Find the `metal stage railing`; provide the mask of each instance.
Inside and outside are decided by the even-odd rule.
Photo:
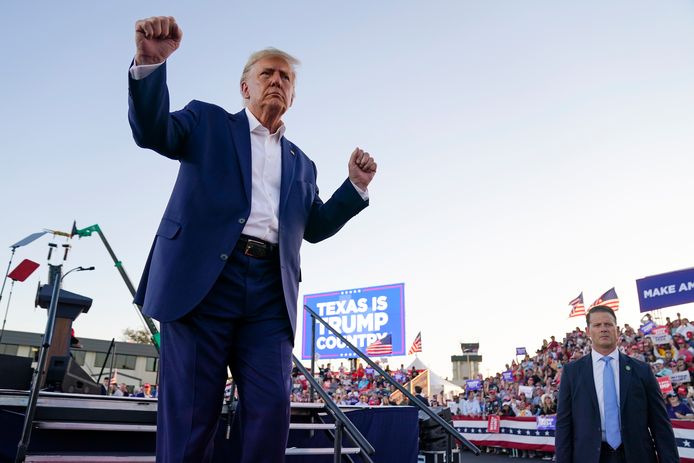
[[[316,322],[320,323],[339,339],[358,356],[382,376],[405,396],[409,399],[409,403],[417,407],[442,427],[447,434],[447,440],[446,461],[452,462],[452,440],[455,439],[459,441],[476,455],[481,454],[480,450],[451,425],[435,413],[425,404],[399,383],[356,347],[318,315],[315,311],[305,304],[304,308],[310,315],[312,320],[311,327],[311,335],[312,339],[311,348],[311,367],[310,376],[312,379],[315,371]],[[317,387],[316,392],[320,393],[321,389],[316,382]]]
[[[334,440],[335,450],[335,463],[341,462],[342,438],[342,433],[343,429],[354,443],[360,448],[362,458],[369,463],[374,463],[370,456],[374,454],[375,450],[373,447],[350,420],[346,416],[342,410],[334,403],[330,397],[317,382],[312,373],[311,374],[295,355],[293,358],[293,362],[300,372],[304,375],[311,386],[324,402],[325,408],[332,416],[336,424],[335,434],[328,430],[327,431]],[[344,456],[352,463],[354,462],[348,454]]]

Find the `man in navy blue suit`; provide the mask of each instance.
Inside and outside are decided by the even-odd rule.
[[[296,59],[278,49],[265,49],[250,56],[239,83],[246,108],[235,115],[207,102],[193,101],[180,111],[170,112],[165,61],[179,46],[183,34],[173,17],[155,17],[136,22],[136,55],[129,72],[129,119],[136,143],[180,162],[178,177],[156,234],[135,299],[147,314],[161,322],[161,371],[157,433],[157,462],[209,462],[229,366],[238,388],[240,403],[234,420],[232,441],[234,462],[283,462],[288,433],[291,359],[296,321],[298,286],[301,278],[299,250],[303,239],[315,243],[333,235],[352,217],[368,205],[367,189],[378,167],[370,155],[357,147],[348,160],[348,178],[324,204],[318,195],[315,164],[295,145],[285,138],[282,116],[293,103]]]
[[[595,306],[588,311],[586,332],[592,342],[592,353],[566,365],[561,376],[556,427],[556,462],[561,463],[669,463],[680,462],[672,428],[658,384],[648,364],[622,354],[617,350],[618,330],[614,311],[608,306]]]

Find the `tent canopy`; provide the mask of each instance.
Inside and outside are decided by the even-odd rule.
[[[449,397],[454,394],[460,394],[464,393],[464,389],[461,387],[443,378],[430,369],[418,356],[412,361],[406,369],[411,370],[413,366],[417,370],[429,370],[429,389],[428,394],[439,394],[443,389],[444,396]]]

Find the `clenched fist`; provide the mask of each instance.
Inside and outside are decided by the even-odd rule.
[[[135,40],[136,46],[135,65],[163,63],[180,45],[183,33],[173,17],[159,16],[137,21],[135,27]]]
[[[366,190],[369,184],[376,174],[377,169],[377,165],[373,157],[367,152],[357,147],[353,152],[350,157],[348,164],[349,179],[361,189]]]

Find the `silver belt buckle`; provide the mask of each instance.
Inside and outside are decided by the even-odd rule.
[[[246,245],[244,249],[244,254],[247,256],[256,257],[260,257],[257,255],[252,253],[251,251],[253,247],[259,248],[264,250],[266,245],[262,242],[255,240],[251,239],[247,239]]]

